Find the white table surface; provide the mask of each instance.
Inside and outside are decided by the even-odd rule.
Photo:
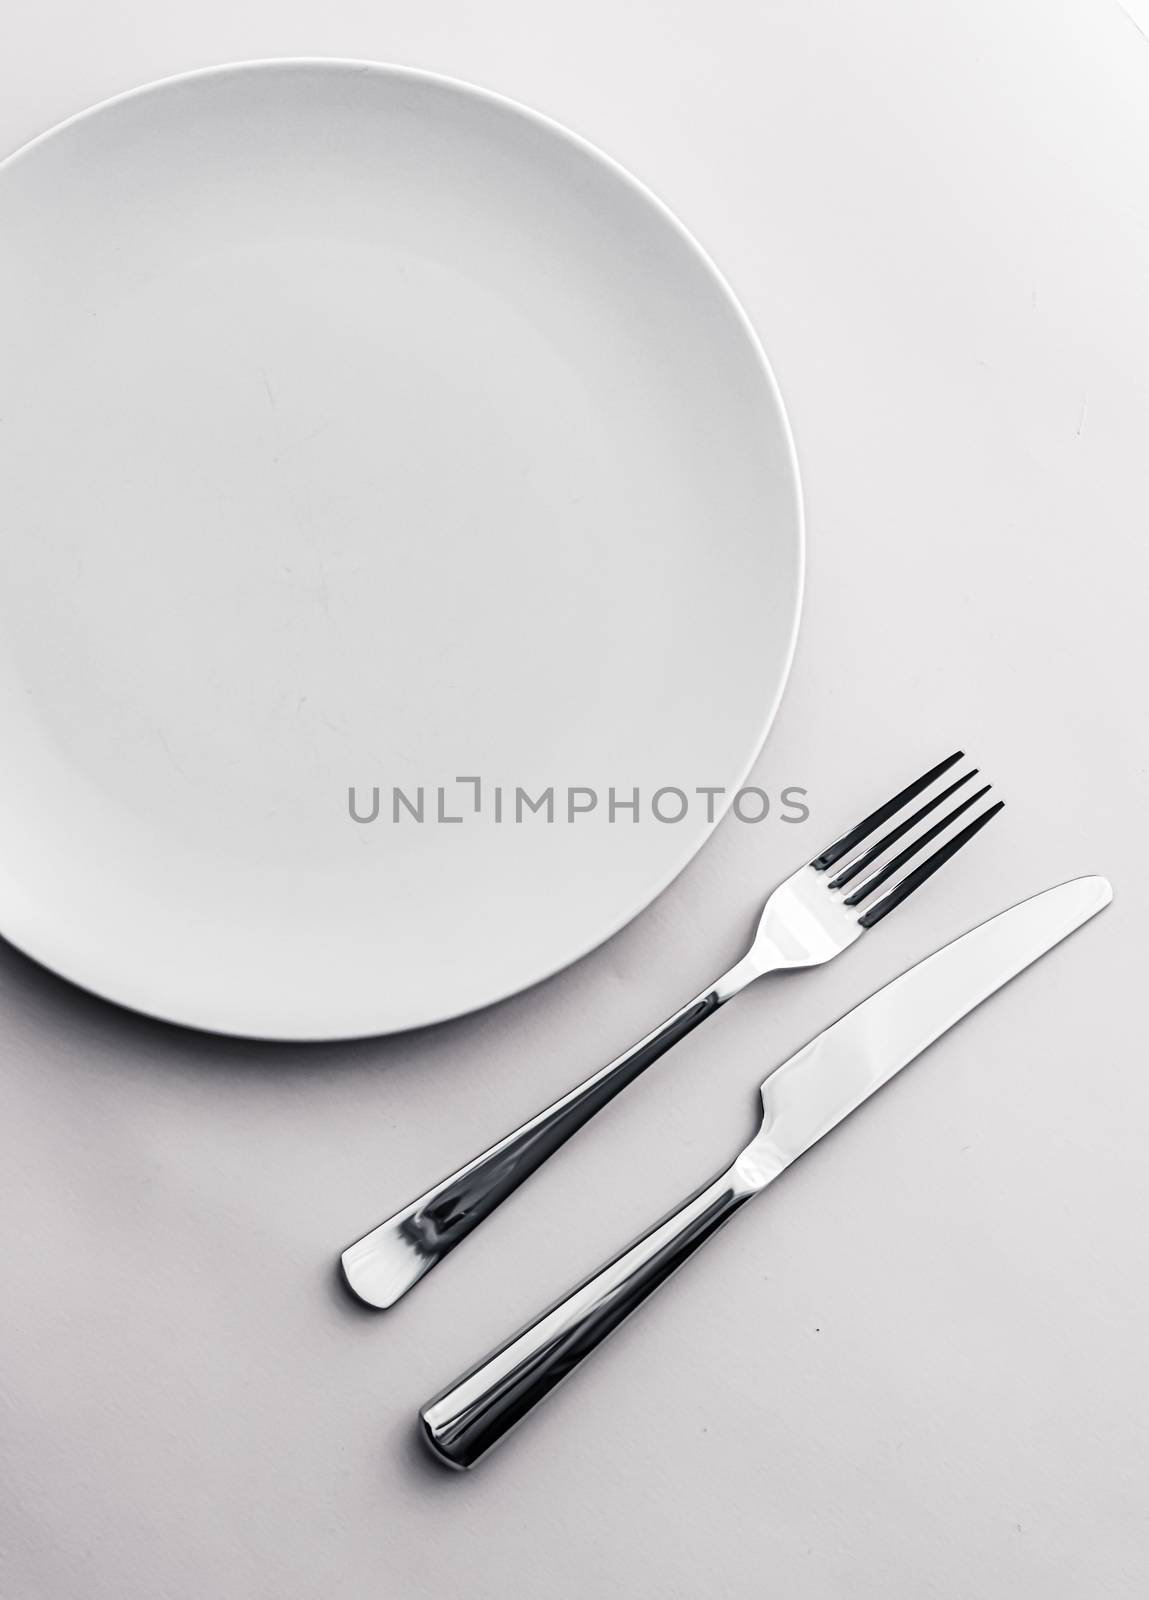
[[[966,4],[587,0],[579,6],[454,0],[8,0],[0,65],[0,151],[134,83],[226,59],[323,54],[390,60],[467,78],[539,107],[604,147],[657,190],[718,259],[762,334],[791,412],[808,497],[809,593],[795,669],[756,781],[811,791],[809,826],[724,824],[696,862],[638,922],[573,970],[490,1012],[421,1034],[338,1048],[264,1048],[189,1035],[118,1012],[0,949],[0,1592],[14,1600],[420,1600],[424,1597],[799,1597],[1089,1600],[1147,1592],[1147,1367],[1145,982],[1147,865],[1146,608],[1149,466],[1149,10],[1142,1],[966,0]],[[412,1430],[418,1403],[719,1167],[750,1125],[757,1080],[826,1021],[928,949],[1017,898],[1082,871],[1112,876],[1115,906],[941,1043],[738,1220],[477,1473],[451,1476],[427,1459]],[[370,1316],[345,1299],[332,1275],[335,1250],[388,1209],[655,1023],[732,959],[766,889],[871,796],[961,742],[999,785],[1008,809],[956,868],[832,968],[754,990],[673,1053],[393,1314]]]

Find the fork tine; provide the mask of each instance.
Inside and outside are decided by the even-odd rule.
[[[931,812],[977,775],[977,768],[971,770],[946,788],[887,834],[877,843],[851,863],[829,883],[831,890],[844,887]]]
[[[961,803],[948,815],[929,828],[895,856],[843,902],[848,907],[857,906],[873,893],[907,862],[989,791],[991,785],[987,784]]]
[[[871,928],[917,889],[956,853],[1004,807],[1004,801],[999,801],[968,824],[910,873],[887,895],[860,916],[859,923],[864,928]]]
[[[964,752],[957,751],[897,794],[836,841],[809,864],[814,870],[823,871],[838,862],[907,803],[915,798],[940,776],[963,757]]]

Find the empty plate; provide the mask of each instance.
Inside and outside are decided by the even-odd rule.
[[[417,72],[347,62],[279,62],[210,70],[132,92],[66,123],[0,164],[0,541],[7,578],[0,600],[0,932],[39,961],[97,993],[167,1020],[279,1040],[348,1037],[428,1024],[508,995],[570,963],[632,918],[681,870],[712,830],[759,751],[782,691],[795,639],[802,574],[801,501],[790,435],[777,390],[754,334],[714,267],[662,204],[602,154],[554,124],[493,95]]]

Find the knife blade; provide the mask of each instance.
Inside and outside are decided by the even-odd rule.
[[[563,1300],[430,1401],[419,1413],[424,1438],[441,1462],[458,1469],[472,1466],[585,1358],[603,1339],[732,1215],[962,1017],[1111,902],[1113,889],[1103,877],[1082,877],[1047,890],[1003,912],[922,960],[837,1021],[774,1071],[762,1085],[763,1116],[758,1132],[729,1168]]]

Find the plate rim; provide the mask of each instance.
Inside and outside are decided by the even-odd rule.
[[[234,60],[169,74],[112,94],[59,121],[0,158],[0,178],[42,144],[119,105],[189,82],[286,69],[349,72],[437,87],[509,113],[577,149],[604,168],[645,206],[652,208],[694,258],[734,318],[768,392],[781,427],[780,444],[794,504],[793,551],[795,582],[782,666],[772,697],[764,706],[755,740],[732,785],[681,859],[676,860],[643,896],[587,943],[542,970],[475,1003],[440,1010],[418,1022],[346,1028],[337,1026],[285,1032],[269,1027],[245,1029],[205,1021],[172,1005],[149,1002],[146,982],[126,982],[118,993],[69,969],[70,962],[36,948],[38,941],[16,938],[0,923],[0,938],[57,977],[111,1005],[160,1022],[219,1037],[279,1044],[337,1043],[388,1037],[474,1015],[530,990],[581,962],[649,909],[699,855],[729,813],[736,795],[762,755],[791,675],[804,605],[806,581],[806,520],[801,475],[791,424],[782,393],[759,335],[728,280],[699,240],[665,202],[627,167],[590,140],[554,118],[496,90],[429,69],[353,57],[296,55]]]

